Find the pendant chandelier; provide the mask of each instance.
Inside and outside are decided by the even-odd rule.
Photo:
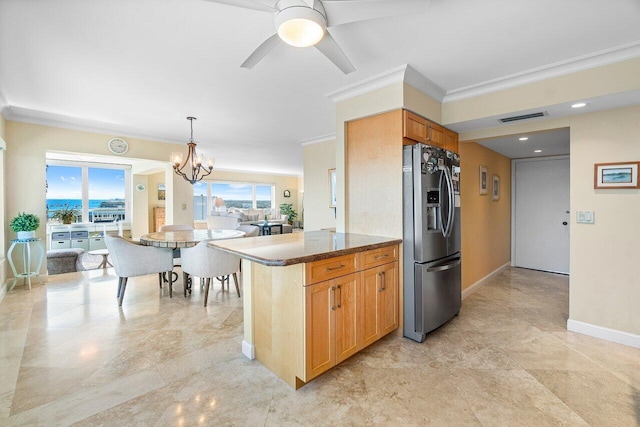
[[[188,144],[188,154],[183,164],[183,155],[179,152],[173,152],[171,155],[171,161],[175,173],[181,176],[187,181],[194,184],[212,173],[214,163],[212,159],[207,159],[207,167],[202,166],[202,157],[196,153],[196,144],[193,138],[193,120],[197,119],[194,117],[187,117],[191,124],[191,136]]]

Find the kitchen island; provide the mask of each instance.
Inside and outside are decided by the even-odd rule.
[[[392,331],[398,328],[399,254],[401,239],[324,231],[316,231],[210,242],[211,246],[239,255],[242,259],[244,326],[243,354],[250,358],[255,358],[296,389]]]

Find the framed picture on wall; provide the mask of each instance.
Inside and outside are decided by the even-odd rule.
[[[498,175],[493,174],[492,187],[492,200],[494,201],[498,201],[500,197],[500,179]]]
[[[481,165],[479,168],[479,194],[482,195],[488,194],[488,171],[487,167]]]
[[[335,208],[337,203],[336,186],[336,170],[335,168],[333,169],[329,169],[328,171],[329,177],[330,199],[330,203],[329,207],[331,208]]]
[[[158,200],[165,200],[165,184],[158,184]]]
[[[609,163],[595,164],[594,169],[594,189],[610,189],[633,188],[639,188],[638,169],[638,162],[621,162],[619,163]]]

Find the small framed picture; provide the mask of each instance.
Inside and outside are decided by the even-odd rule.
[[[494,201],[498,201],[500,197],[500,177],[497,175],[493,174],[492,185],[492,200]]]
[[[639,162],[620,162],[618,163],[603,163],[594,165],[594,189],[618,189],[639,188],[638,169]]]
[[[329,177],[330,199],[330,203],[329,207],[331,208],[335,208],[337,203],[336,186],[337,181],[336,178],[336,169],[328,169]]]
[[[284,190],[284,194],[283,194],[285,198],[287,198],[291,197],[291,194],[289,190]]]
[[[158,184],[158,200],[165,200],[165,184]]]
[[[479,168],[479,194],[484,195],[484,194],[488,194],[488,171],[487,167],[481,165]]]

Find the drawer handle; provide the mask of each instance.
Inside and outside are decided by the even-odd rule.
[[[332,286],[331,289],[332,301],[331,310],[335,310],[336,309],[335,304],[335,287]]]
[[[341,308],[341,295],[342,297],[341,285],[338,285],[337,288],[340,292],[339,299],[338,305],[337,303],[337,308]]]
[[[331,267],[327,267],[326,270],[327,271],[331,271],[338,270],[345,267],[345,265],[343,264],[338,265],[340,266],[329,268]]]
[[[377,290],[380,292],[386,290],[386,276],[384,271],[377,274],[381,277],[381,287]]]
[[[386,258],[390,255],[388,254],[381,254],[383,255],[378,255],[373,258],[375,259],[381,259]]]

